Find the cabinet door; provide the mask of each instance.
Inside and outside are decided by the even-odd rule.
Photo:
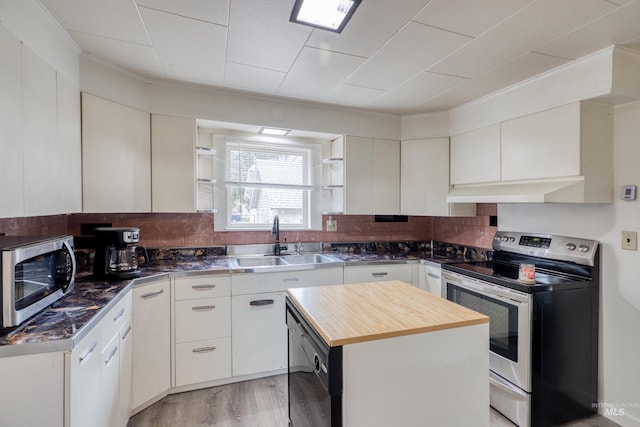
[[[401,213],[407,215],[447,216],[450,212],[446,197],[449,191],[449,138],[426,139],[401,141]]]
[[[344,209],[346,214],[374,214],[374,192],[373,179],[374,175],[373,148],[373,140],[370,138],[365,138],[350,136],[346,136],[344,143]]]
[[[57,120],[56,149],[57,159],[59,163],[58,176],[58,211],[64,213],[78,213],[82,211],[82,159],[81,152],[80,91],[58,73],[57,78]]]
[[[24,216],[24,197],[23,172],[24,168],[22,134],[22,119],[21,54],[21,42],[6,30],[4,26],[0,25],[0,55],[3,60],[0,69],[0,127],[0,218]]]
[[[245,375],[276,370],[285,368],[287,363],[287,331],[285,317],[285,292],[232,296],[232,356],[233,376]]]
[[[421,265],[420,278],[421,288],[437,296],[441,296],[441,265],[434,263],[428,263]]]
[[[373,214],[400,214],[400,141],[374,139],[373,143],[374,157],[373,177],[374,193],[374,205]]]
[[[151,148],[152,152],[152,212],[179,212],[190,213],[195,212],[195,124],[193,118],[176,117],[155,114],[151,116],[152,138]]]
[[[131,318],[128,318],[119,332],[120,346],[120,358],[119,405],[116,426],[121,427],[126,426],[132,411],[132,366],[133,342],[132,323]]]
[[[560,177],[580,175],[580,102],[571,104],[501,123],[502,143],[502,181]]]
[[[47,215],[60,213],[58,202],[58,174],[60,165],[58,161],[58,154],[56,144],[56,131],[57,125],[56,110],[57,106],[56,95],[56,72],[34,53],[23,45],[22,50],[22,59],[23,125],[22,129],[24,148],[24,190],[25,216]]]
[[[171,355],[170,346],[170,280],[166,279],[161,281],[133,288],[133,338],[132,405],[134,409],[166,393],[170,386],[171,365],[170,360]]]
[[[176,361],[176,386],[181,386],[193,384],[231,377],[232,373],[231,348],[231,337],[222,338],[177,344],[175,353]],[[260,356],[254,353],[255,358]]]
[[[104,396],[100,381],[102,372],[101,359],[100,336],[101,332],[98,326],[72,350],[70,357],[70,377],[69,410],[70,427],[79,427],[99,425],[103,419]]]
[[[65,380],[65,354],[58,352],[6,357],[0,358],[0,371],[1,375],[0,386],[0,426],[14,427],[33,426],[63,427],[65,416],[64,412],[65,404],[64,400]],[[94,425],[90,422],[83,425],[88,426]],[[92,422],[95,418],[86,418]]]
[[[82,93],[82,145],[83,177],[83,212],[151,212],[151,202],[150,114],[139,110],[85,93]]]
[[[385,265],[369,266],[345,266],[344,271],[344,283],[353,283],[372,282],[392,280],[400,280],[410,284],[412,284],[413,280],[412,276],[413,272],[413,268],[412,264],[405,264],[397,265],[383,264]]]
[[[500,124],[496,124],[487,127],[451,137],[450,146],[450,181],[451,185],[501,181],[500,165],[501,155]]]
[[[214,338],[226,337],[231,335],[231,304],[230,297],[221,297],[217,298],[209,298],[175,301],[175,339],[176,343],[182,343]]]
[[[118,412],[120,407],[119,403],[120,379],[120,365],[119,361],[120,357],[120,345],[119,334],[116,333],[108,343],[101,354],[100,394],[102,395],[102,399],[100,403],[100,410],[99,414],[95,414],[97,423],[91,424],[97,427],[109,427],[116,426],[116,422],[119,418]]]

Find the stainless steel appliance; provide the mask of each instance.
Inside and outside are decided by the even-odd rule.
[[[498,231],[493,240],[493,261],[444,264],[442,273],[443,297],[490,316],[490,404],[519,426],[553,426],[592,414],[596,411],[598,356],[599,257],[598,241],[551,235]],[[535,280],[522,280],[521,265],[531,268],[530,263],[535,266]]]
[[[96,251],[94,265],[94,277],[101,278],[109,278],[124,279],[136,277],[140,275],[137,254],[137,250],[140,232],[138,228],[132,227],[128,228],[122,227],[99,227],[94,230],[96,246]]]
[[[75,281],[76,263],[72,236],[45,237],[23,236],[0,236],[0,246],[1,262],[0,266],[1,290],[1,303],[2,307],[1,320],[2,328],[17,326],[32,316],[38,313],[73,289]]]
[[[329,347],[287,297],[286,304],[286,319],[288,330],[288,391],[289,423],[290,427],[342,427],[342,347]]]

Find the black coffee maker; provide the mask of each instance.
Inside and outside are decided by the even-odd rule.
[[[104,278],[127,279],[136,277],[140,275],[137,255],[137,251],[140,232],[138,228],[110,227],[99,227],[94,230],[96,246],[96,250],[94,266],[94,277],[99,278]]]

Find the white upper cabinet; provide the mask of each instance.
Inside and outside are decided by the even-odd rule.
[[[501,177],[500,162],[501,158],[500,151],[500,125],[496,124],[487,127],[451,137],[450,146],[450,180],[452,185],[499,181]]]
[[[401,214],[406,215],[449,216],[475,216],[476,210],[475,204],[448,204],[446,199],[450,188],[449,179],[449,138],[431,138],[427,139],[406,140],[401,143]]]
[[[0,24],[0,55],[3,59],[0,68],[0,118],[0,218],[24,216],[22,122],[21,45],[20,41],[11,34]]]
[[[56,152],[59,165],[58,172],[58,183],[59,213],[77,213],[82,211],[82,175],[81,126],[80,95],[79,89],[75,87],[58,73],[57,78],[57,127]]]
[[[346,136],[332,142],[331,157],[324,160],[324,165],[330,168],[325,175],[325,189],[330,191],[328,211],[349,214],[360,214],[364,215],[381,214],[399,214],[400,164],[400,146],[399,141],[352,136]]]
[[[193,118],[177,117],[153,114],[151,118],[152,134],[151,152],[152,160],[151,176],[152,182],[152,212],[177,212],[188,213],[195,212],[195,122]]]
[[[506,181],[517,180],[575,176],[581,173],[580,163],[581,159],[580,152],[581,148],[580,103],[574,103],[501,123],[502,139],[502,180]]]
[[[83,212],[151,212],[151,157],[150,134],[150,114],[133,108],[85,93],[82,93],[82,142],[83,174]]]

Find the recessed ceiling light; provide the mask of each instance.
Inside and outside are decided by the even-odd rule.
[[[265,127],[261,127],[259,131],[260,134],[271,135],[284,136],[290,133],[292,131],[289,129],[277,128]]]
[[[339,33],[341,32],[362,0],[296,0],[289,22],[294,22]]]

